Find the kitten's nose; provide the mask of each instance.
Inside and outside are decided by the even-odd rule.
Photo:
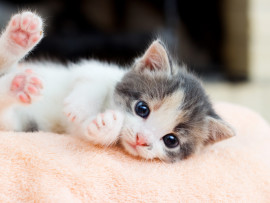
[[[145,138],[139,133],[137,133],[136,138],[136,145],[143,146],[149,146],[147,143]]]

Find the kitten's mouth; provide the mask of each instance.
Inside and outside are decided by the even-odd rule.
[[[127,142],[128,145],[132,148],[137,151],[137,145],[133,143]]]
[[[126,141],[123,143],[125,148],[126,148],[128,152],[135,156],[138,156],[139,152],[138,154],[137,145],[134,143],[132,143],[128,141]]]

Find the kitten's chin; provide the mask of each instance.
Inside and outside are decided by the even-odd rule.
[[[134,156],[139,156],[139,154],[136,147],[130,143],[126,141],[122,141],[121,143],[125,150],[129,153]]]
[[[134,156],[138,156],[145,159],[150,160],[155,158],[157,157],[150,156],[146,153],[144,151],[146,150],[139,147],[141,146],[137,146],[133,144],[128,142],[129,141],[122,141],[121,143],[125,150],[130,154]]]

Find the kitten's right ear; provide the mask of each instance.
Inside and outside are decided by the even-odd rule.
[[[164,71],[170,73],[171,71],[170,62],[168,54],[163,44],[160,40],[155,40],[149,47],[141,58],[138,59],[135,63],[135,70],[140,71],[146,71],[144,70],[153,71]]]
[[[207,117],[208,123],[208,127],[209,131],[207,141],[206,139],[205,144],[213,143],[216,142],[221,141],[225,139],[231,138],[231,137],[235,136],[235,133],[233,129],[224,121],[220,118],[217,118],[210,116]]]

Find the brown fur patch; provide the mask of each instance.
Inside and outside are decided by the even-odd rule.
[[[7,58],[6,58],[2,56],[0,56],[0,68],[5,65],[6,65],[7,61]]]
[[[156,111],[161,107],[164,102],[165,101],[161,101],[159,102],[153,106],[153,110]]]
[[[51,131],[59,134],[63,134],[66,133],[65,128],[62,123],[58,122],[54,122],[54,123],[51,127]]]
[[[162,133],[167,133],[165,134],[172,132],[175,126],[180,122],[184,122],[185,120],[180,108],[183,98],[183,93],[180,89],[180,91],[177,91],[172,94],[166,96],[162,99],[161,100],[157,99],[152,99],[150,98],[146,95],[144,95],[143,99],[149,106],[151,110],[151,113],[149,118],[148,119],[150,123],[155,126],[156,125],[160,129],[162,129]]]

